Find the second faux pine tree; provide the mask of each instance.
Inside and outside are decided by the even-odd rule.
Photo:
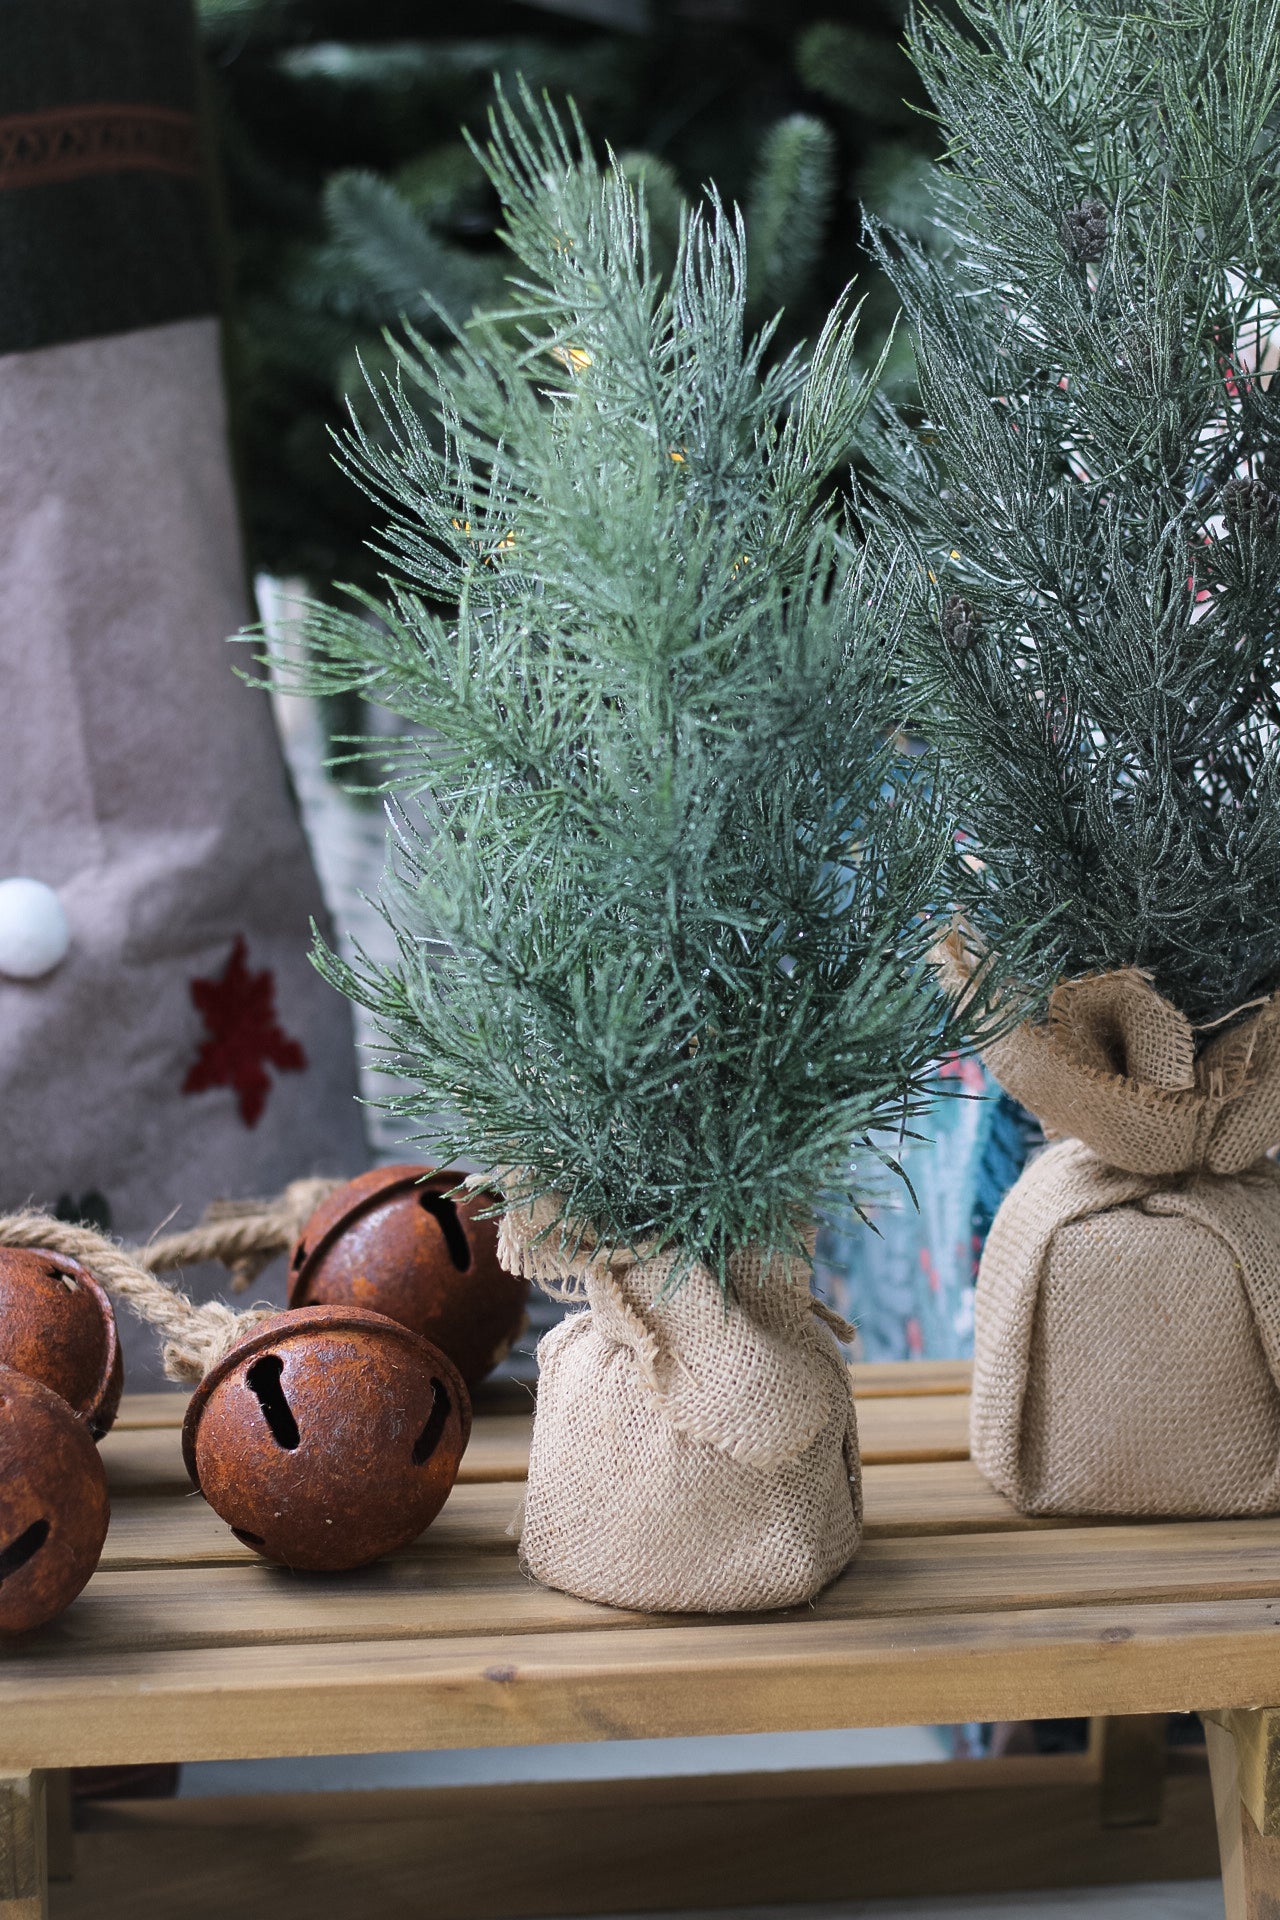
[[[1026,1171],[996,1217],[982,1262],[977,1299],[972,1454],[999,1488],[1032,1512],[1222,1513],[1280,1509],[1280,1174],[1265,1153],[1280,1141],[1280,486],[1280,166],[1280,11],[1273,0],[1158,0],[1140,12],[1058,0],[959,0],[953,12],[923,16],[912,49],[948,137],[934,213],[942,245],[929,254],[881,232],[875,242],[902,295],[917,345],[922,412],[909,419],[885,410],[870,449],[880,485],[879,541],[914,555],[909,635],[917,709],[939,748],[971,857],[964,901],[990,930],[1023,918],[1043,927],[1038,960],[1023,970],[1029,1021],[988,1054],[998,1078],[1062,1139]],[[959,933],[952,952],[957,986],[981,941]]]

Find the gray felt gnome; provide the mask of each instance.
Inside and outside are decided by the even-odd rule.
[[[0,248],[8,265],[0,307],[0,660],[7,722],[0,764],[0,1209],[35,1202],[143,1238],[175,1212],[187,1223],[213,1198],[272,1191],[299,1174],[355,1172],[364,1160],[348,1009],[308,965],[310,922],[324,913],[267,704],[237,680],[227,639],[247,618],[246,580],[231,482],[190,13],[172,0],[13,0],[0,21]]]

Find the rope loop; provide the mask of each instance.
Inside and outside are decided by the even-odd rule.
[[[279,1310],[259,1305],[238,1312],[223,1300],[198,1304],[159,1276],[160,1272],[219,1259],[232,1273],[232,1291],[244,1291],[271,1260],[294,1243],[314,1209],[342,1182],[334,1180],[297,1180],[273,1201],[215,1202],[197,1226],[130,1249],[96,1230],[31,1209],[0,1216],[0,1247],[47,1250],[76,1260],[111,1294],[162,1335],[162,1362],[168,1379],[193,1386],[240,1340]]]

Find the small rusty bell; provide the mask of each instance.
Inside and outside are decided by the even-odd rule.
[[[481,1193],[453,1199],[461,1175],[433,1172],[417,1164],[374,1169],[333,1192],[313,1214],[291,1252],[289,1305],[344,1304],[384,1314],[429,1340],[448,1354],[473,1389],[506,1353],[524,1325],[528,1283],[507,1273],[499,1263],[497,1219],[480,1217],[497,1203],[494,1194]]]
[[[183,1454],[192,1481],[237,1537],[271,1563],[307,1571],[339,1571],[361,1566],[411,1541],[437,1516],[454,1483],[472,1424],[469,1396],[457,1369],[438,1348],[383,1315],[322,1305],[281,1314],[259,1325],[210,1370],[192,1397],[183,1428]]]
[[[50,1251],[0,1247],[0,1363],[43,1383],[59,1395],[86,1424],[96,1440],[110,1429],[118,1410],[123,1382],[122,1357],[112,1305],[105,1291],[86,1269],[69,1257]]]
[[[76,1598],[98,1565],[107,1532],[109,1505],[104,1469],[87,1424],[48,1386],[10,1367],[0,1366],[0,1634],[25,1633],[55,1618]]]

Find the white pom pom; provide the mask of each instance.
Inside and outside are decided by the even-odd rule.
[[[34,981],[53,970],[64,959],[71,941],[66,914],[55,890],[39,881],[22,876],[0,880],[0,976]]]

